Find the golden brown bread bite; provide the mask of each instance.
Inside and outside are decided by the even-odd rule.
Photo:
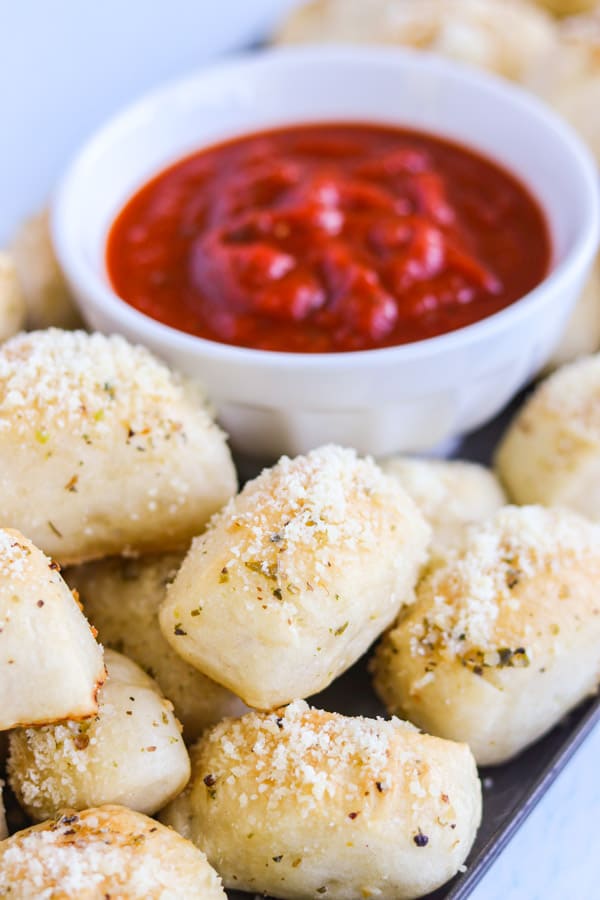
[[[60,328],[75,328],[81,324],[81,318],[68,286],[57,261],[51,239],[48,209],[44,209],[26,220],[21,224],[13,240],[10,250],[14,259],[27,310],[27,325],[29,329],[41,329],[53,326]]]
[[[556,25],[544,10],[522,0],[367,0],[315,0],[292,11],[275,38],[282,43],[343,42],[410,46],[418,49],[432,51],[518,81],[528,81],[531,73],[551,61],[557,44]]]
[[[599,349],[600,345],[600,255],[596,260],[582,292],[578,299],[559,344],[546,366],[548,370],[564,365],[582,356],[593,353]]]
[[[145,349],[128,343],[123,337],[51,330],[19,335],[0,347],[0,501],[4,522],[18,528],[63,565],[108,555],[183,548],[236,489],[236,478],[226,441],[195,391]]]
[[[93,715],[97,709],[96,695],[105,678],[102,649],[96,642],[89,625],[70,591],[58,572],[58,567],[18,531],[0,528],[0,732],[21,725],[48,723],[69,717],[75,719]]]
[[[419,734],[410,724],[396,720],[352,718],[312,709],[303,701],[295,701],[286,708],[267,714],[250,713],[237,720],[226,720],[207,732],[193,749],[193,773],[189,788],[162,813],[161,819],[198,844],[228,887],[298,900],[325,895],[333,900],[373,897],[390,900],[423,896],[456,874],[472,844],[481,816],[480,787],[472,754],[467,747]]]
[[[424,459],[398,456],[389,458],[379,463],[386,475],[396,478],[413,500],[433,529],[435,543],[455,543],[460,540],[465,526],[486,517],[494,512],[508,501],[494,473],[481,464],[459,460]]]
[[[67,569],[64,573],[65,580],[79,592],[86,613],[99,632],[100,640],[106,645],[124,653],[153,677],[167,698],[173,703],[175,714],[183,725],[185,740],[190,742],[196,739],[204,728],[226,717],[242,714],[247,708],[240,699],[181,659],[164,637],[158,623],[158,611],[168,585],[174,578],[185,554],[166,554],[135,559],[112,558]]]
[[[0,250],[0,343],[15,334],[23,327],[25,320],[25,304],[23,294],[18,279],[14,261],[10,255]]]
[[[463,547],[440,554],[419,583],[416,603],[404,613],[379,645],[374,661],[375,687],[390,712],[403,714],[421,728],[446,738],[468,742],[479,765],[498,764],[510,759],[555,725],[572,707],[597,688],[600,677],[600,526],[566,510],[535,507],[506,507],[486,522],[471,526]]]
[[[82,723],[66,722],[44,727],[13,730],[9,737],[8,778],[20,804],[35,821],[42,821],[66,806],[78,809],[106,803],[117,803],[147,814],[154,813],[180,792],[188,781],[190,770],[189,759],[171,703],[162,696],[155,682],[135,664],[120,654],[106,650],[108,678],[99,695],[98,717]]]
[[[539,385],[518,412],[504,435],[496,453],[495,463],[499,476],[512,500],[518,503],[535,503],[566,506],[594,519],[600,519],[600,355],[593,355],[561,368]]]
[[[412,600],[414,586],[431,531],[408,495],[370,460],[357,459],[356,452],[329,445],[292,460],[285,457],[248,484],[212,521],[204,534],[196,538],[167,594],[160,613],[160,624],[166,638],[182,658],[244,699],[248,705],[265,709],[320,691],[359,658],[396,615],[401,605]]]
[[[172,830],[145,816],[119,806],[108,805],[79,812],[65,809],[54,819],[15,834],[0,844],[0,896],[18,900],[151,900],[226,900],[220,880],[199,850]]]

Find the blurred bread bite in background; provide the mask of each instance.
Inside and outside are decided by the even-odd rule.
[[[556,50],[557,35],[553,20],[544,10],[522,0],[369,0],[315,0],[294,10],[275,36],[278,43],[343,42],[400,45],[439,53],[457,60],[475,65],[516,81],[525,82],[543,62],[549,62]]]
[[[483,465],[463,460],[424,459],[413,457],[396,456],[383,460],[381,466],[384,472],[399,482],[420,510],[433,529],[434,545],[460,543],[465,526],[491,515],[508,501],[495,474]]]
[[[27,325],[30,329],[46,328],[52,326],[60,328],[73,328],[81,325],[81,318],[69,288],[56,258],[52,242],[48,209],[44,209],[21,223],[12,241],[11,249],[26,307]]]
[[[592,519],[600,520],[600,353],[579,360],[559,369],[538,385],[511,421],[496,450],[495,459],[496,470],[511,500],[519,504],[540,503],[546,506],[568,507]]]
[[[25,300],[18,277],[17,271],[14,260],[10,254],[0,251],[0,343],[18,332],[23,326],[25,322]]]
[[[556,109],[577,130],[600,164],[600,5],[591,13],[567,19],[560,25],[560,47],[557,63],[544,72],[542,92]]]

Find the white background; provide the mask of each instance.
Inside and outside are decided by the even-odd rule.
[[[57,177],[82,140],[113,111],[152,86],[198,67],[212,57],[255,40],[295,0],[70,0],[0,0],[0,244],[7,240],[19,217],[37,208],[49,194]],[[600,729],[596,730],[473,894],[475,900],[600,900]]]
[[[22,215],[35,209],[44,200],[61,171],[84,139],[113,112],[153,86],[194,69],[220,53],[256,40],[295,0],[0,0],[0,244],[7,240],[11,230]]]

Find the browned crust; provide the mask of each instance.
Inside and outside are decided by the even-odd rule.
[[[1,730],[8,731],[14,728],[20,728],[39,727],[59,724],[65,721],[76,722],[82,721],[96,717],[98,713],[98,698],[99,692],[108,677],[108,673],[105,665],[103,665],[103,672],[97,679],[91,693],[92,709],[88,712],[71,712],[63,716],[52,718],[47,718],[25,721],[18,721]]]

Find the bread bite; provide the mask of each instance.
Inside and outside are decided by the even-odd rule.
[[[375,687],[390,713],[401,714],[432,734],[469,743],[479,765],[499,764],[513,757],[550,729],[584,697],[596,691],[600,676],[600,526],[566,510],[534,507],[505,507],[486,522],[472,526],[462,547],[439,555],[419,583],[416,603],[404,613],[380,643],[374,659]]]
[[[294,459],[285,457],[248,484],[212,521],[204,534],[195,539],[173,583],[169,587],[159,617],[164,636],[182,658],[244,699],[248,705],[265,710],[321,690],[358,659],[393,619],[401,605],[412,600],[414,586],[431,531],[410,498],[394,480],[386,477],[372,460],[360,460],[353,451],[329,445]]]
[[[398,2],[391,0],[315,0],[292,11],[276,36],[278,43],[312,43],[343,42],[408,46],[441,54],[517,81],[528,81],[531,73],[552,59],[557,43],[556,26],[545,11],[523,0],[417,0]]]
[[[97,693],[106,678],[102,650],[97,643],[89,625],[70,591],[60,575],[57,566],[18,531],[1,528],[0,533],[0,731],[23,725],[47,723],[66,718],[78,719],[93,715],[97,710]]]
[[[147,814],[154,813],[180,792],[189,779],[190,767],[189,758],[169,701],[162,696],[155,682],[129,659],[108,649],[105,654],[109,678],[100,693],[98,716],[85,722],[65,722],[50,726],[15,730],[9,735],[10,749],[7,771],[10,784],[23,808],[37,822],[49,817],[65,806],[81,809],[106,803],[117,803]]]
[[[507,502],[506,497],[495,474],[481,464],[459,460],[422,459],[398,456],[382,460],[381,465],[384,472],[398,481],[413,500],[433,529],[435,543],[458,543],[466,525],[484,518],[493,513]]]
[[[23,327],[25,320],[25,303],[22,291],[18,279],[14,261],[9,254],[0,251],[0,342],[4,341],[15,334]]]
[[[559,51],[550,73],[540,73],[541,90],[557,111],[567,119],[585,141],[600,164],[600,118],[597,113],[600,106],[600,6],[596,10],[587,14],[566,19],[561,25]]]
[[[549,361],[546,368],[553,369],[573,361],[582,356],[593,353],[600,348],[600,256],[596,261],[568,322],[559,344]]]
[[[108,805],[82,811],[64,810],[52,820],[17,833],[0,844],[0,895],[20,900],[104,900],[111,898],[122,900],[226,900],[220,880],[199,850],[172,830],[145,816],[119,806]]]
[[[299,899],[324,895],[335,900],[370,896],[388,900],[421,897],[454,876],[471,847],[481,816],[480,786],[473,758],[468,747],[419,734],[410,724],[396,720],[351,718],[310,708],[304,701],[297,701],[271,714],[250,713],[237,720],[226,720],[207,732],[193,749],[193,775],[187,790],[165,810],[160,818],[197,844],[220,873],[226,887]]]
[[[236,476],[226,442],[195,389],[185,383],[141,346],[132,346],[122,337],[51,330],[19,335],[0,347],[0,502],[5,522],[25,532],[36,544],[64,565],[113,554],[128,554],[184,548],[235,490]]]
[[[538,386],[512,421],[497,450],[495,464],[499,475],[511,499],[520,504],[529,503],[566,506],[594,519],[600,519],[600,355],[593,355],[561,368]]]
[[[203,729],[227,716],[241,715],[247,709],[241,700],[225,688],[208,678],[181,658],[163,636],[158,620],[158,610],[165,596],[167,586],[176,575],[184,554],[165,554],[135,559],[112,558],[67,569],[63,575],[70,586],[77,589],[87,614],[99,632],[100,640],[107,646],[124,653],[154,678],[164,694],[173,703],[175,714],[182,724],[186,741],[194,741]]]
[[[24,221],[17,230],[10,248],[16,266],[19,282],[24,296],[27,314],[27,326],[31,329],[41,329],[53,326],[60,328],[75,328],[81,324],[81,317],[56,258],[51,238],[48,209],[44,209]]]

